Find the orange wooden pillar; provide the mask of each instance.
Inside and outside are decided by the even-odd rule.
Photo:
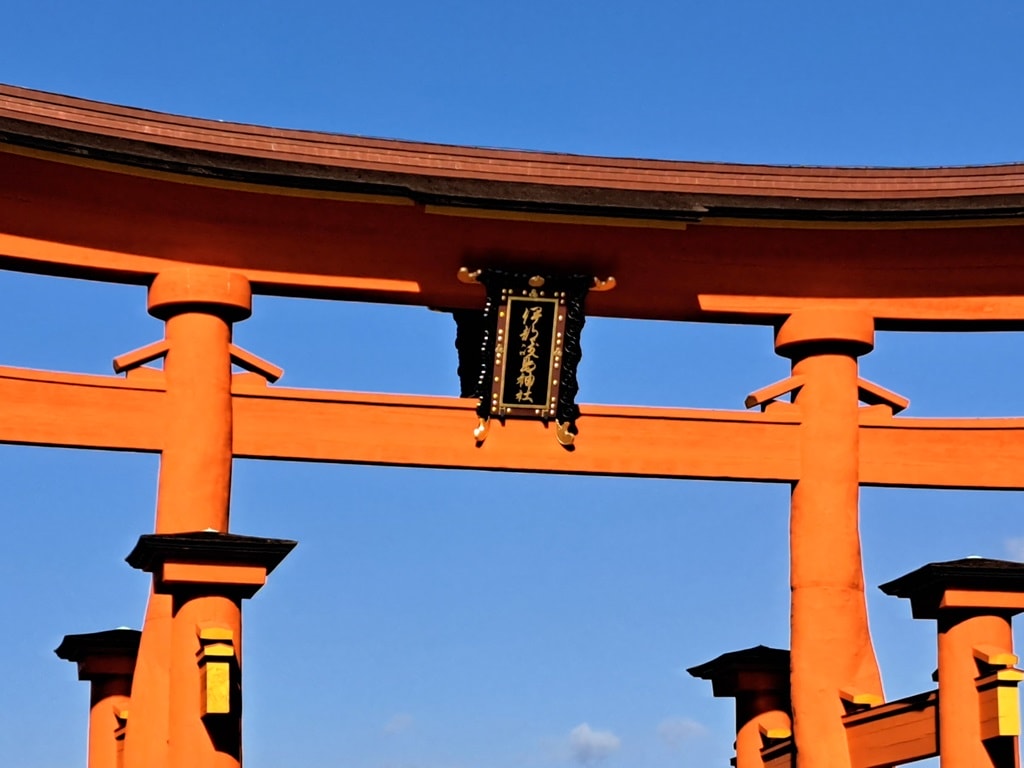
[[[159,273],[149,291],[149,312],[164,321],[167,350],[164,366],[166,383],[165,438],[161,456],[155,529],[158,534],[205,530],[227,531],[232,460],[231,324],[251,314],[251,290],[246,278],[229,271],[202,267],[181,267]],[[147,608],[132,695],[134,716],[128,724],[126,743],[126,768],[163,768],[167,765],[170,717],[170,678],[172,597],[168,594],[153,592]]]
[[[760,750],[771,740],[789,738],[791,734],[790,699],[790,655],[788,651],[761,646],[750,648],[724,654],[715,659],[687,670],[692,676],[712,681],[713,696],[734,698],[735,702],[736,726],[736,768],[764,768]]]
[[[159,273],[149,291],[149,313],[166,321],[165,337],[169,347],[166,357],[167,415],[159,478],[156,529],[159,534],[207,529],[227,532],[232,459],[231,352],[231,324],[251,315],[251,288],[242,275],[214,269],[187,267]]]
[[[142,536],[127,559],[130,565],[153,574],[155,594],[170,597],[172,608],[168,665],[170,671],[167,758],[168,768],[238,768],[241,764],[241,675],[242,649],[241,600],[255,594],[265,582],[267,576],[295,546],[295,541],[250,537],[210,531]]]
[[[1024,564],[979,558],[929,564],[879,588],[888,594],[910,599],[914,618],[936,620],[938,633],[939,733],[940,764],[945,768],[1017,768],[1020,719],[1017,685],[1024,677],[1014,666],[1018,660],[1013,651],[1011,616],[1024,610]]]
[[[801,418],[800,479],[792,488],[790,533],[791,561],[791,684],[794,736],[800,768],[849,768],[850,761],[842,719],[844,708],[839,694],[842,690],[881,696],[882,687],[868,626],[859,534],[859,390],[857,357],[873,349],[874,319],[862,313],[840,309],[823,308],[798,311],[789,317],[776,333],[776,351],[792,360],[793,377],[802,383],[795,399]]]
[[[123,768],[124,725],[128,715],[130,693],[141,632],[129,629],[116,629],[100,632],[65,636],[55,652],[60,658],[77,663],[79,680],[90,681],[90,712],[88,742],[88,768]]]

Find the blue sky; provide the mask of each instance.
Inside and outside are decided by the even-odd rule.
[[[726,765],[731,746],[732,707],[681,671],[723,652],[759,643],[788,646],[787,487],[237,462],[231,523],[235,532],[299,539],[300,545],[246,609],[246,761],[249,768],[312,764],[361,768],[455,768],[597,764],[649,768]],[[789,164],[954,165],[1024,160],[1024,107],[1019,99],[1024,11],[1018,2],[567,3],[516,3],[41,2],[8,4],[0,63],[1,82],[158,110],[268,125],[453,143],[626,156]],[[0,751],[13,766],[45,768],[84,760],[87,691],[52,653],[63,634],[140,624],[148,581],[122,561],[139,534],[151,531],[158,460],[153,456],[0,446],[5,534],[0,540],[0,610],[5,619]],[[253,318],[236,327],[238,343],[285,368],[284,385],[453,395],[457,388],[451,318],[421,309],[257,297]],[[862,529],[873,632],[890,697],[927,689],[934,662],[934,629],[873,587],[928,562],[974,554],[1024,557],[1024,520],[1018,495],[869,489],[862,491]],[[585,331],[580,401],[739,408],[745,394],[786,374],[767,329],[591,319]],[[0,364],[107,373],[111,357],[160,337],[160,324],[146,316],[143,289],[0,273]],[[862,374],[912,399],[909,415],[1020,415],[1021,334],[880,334]],[[522,496],[553,500],[523,509]]]

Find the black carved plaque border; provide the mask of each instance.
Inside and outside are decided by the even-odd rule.
[[[557,276],[491,268],[480,270],[475,279],[487,289],[483,310],[458,310],[453,313],[457,324],[456,345],[459,355],[459,374],[462,396],[478,399],[477,414],[481,419],[515,417],[538,418],[545,422],[552,418],[574,435],[578,432],[575,423],[580,413],[575,398],[578,392],[577,368],[582,358],[581,335],[585,321],[584,302],[594,278],[584,275]],[[537,362],[544,361],[550,374],[550,382],[545,382],[543,403],[531,396],[531,402],[515,401],[515,394],[522,390],[510,388],[523,372],[521,338],[522,324],[516,324],[511,313],[516,308],[520,319],[523,308],[544,307],[553,314],[544,314],[544,320],[551,323],[550,339],[545,338],[544,355],[538,354]],[[509,378],[508,373],[513,367],[515,376]]]

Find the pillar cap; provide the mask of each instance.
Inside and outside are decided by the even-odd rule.
[[[788,690],[790,669],[790,651],[759,645],[754,647],[726,653],[710,661],[687,669],[688,673],[695,677],[712,681],[713,695],[717,697],[733,697],[741,693],[770,689],[779,689]]]
[[[967,557],[959,560],[931,563],[894,580],[881,585],[879,589],[887,595],[910,599],[914,618],[937,618],[941,611],[952,608],[962,608],[966,605],[951,605],[944,599],[949,591],[1012,595],[1024,595],[1024,563],[976,557]],[[989,609],[979,603],[970,606],[975,613],[1017,613],[1024,608],[1013,608],[1006,601],[996,601]]]
[[[148,311],[154,316],[164,320],[185,311],[204,311],[222,317],[230,322],[243,320],[251,316],[252,294],[249,281],[241,274],[218,268],[186,266],[172,268],[158,273],[150,287],[148,297]]]
[[[141,635],[140,631],[127,628],[120,628],[90,633],[65,635],[61,643],[53,652],[63,660],[78,663],[80,680],[90,680],[102,675],[131,674],[138,652]]]
[[[169,534],[148,534],[140,536],[136,546],[125,559],[131,567],[151,573],[157,570],[167,561],[209,565],[245,565],[265,568],[268,575],[297,546],[297,541],[256,537],[210,531],[199,531]]]
[[[791,358],[803,356],[808,349],[821,348],[826,352],[835,346],[847,353],[859,356],[870,352],[874,346],[874,317],[860,310],[836,307],[816,307],[797,310],[778,328],[775,338],[776,353]]]
[[[54,652],[60,659],[76,662],[95,655],[135,655],[138,651],[141,635],[141,631],[127,628],[119,628],[111,630],[90,633],[65,635],[61,643]]]

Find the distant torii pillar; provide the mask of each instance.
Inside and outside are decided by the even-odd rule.
[[[1024,563],[978,558],[928,564],[879,588],[887,594],[910,599],[914,618],[936,620],[938,633],[938,678],[939,751],[941,768],[1018,768],[1020,724],[1018,684],[1024,676],[1015,666],[1019,660],[1013,651],[1012,616],[1024,610]]]
[[[84,634],[66,635],[55,652],[59,658],[77,663],[79,680],[90,681],[90,711],[88,741],[88,768],[123,768],[124,725],[128,716],[129,699],[141,632],[137,630],[120,628],[112,630]]]
[[[736,768],[764,768],[761,751],[766,741],[789,738],[791,734],[790,669],[790,654],[787,650],[758,646],[724,654],[708,662],[688,669],[689,674],[712,682],[714,696],[735,699],[736,733]]]

